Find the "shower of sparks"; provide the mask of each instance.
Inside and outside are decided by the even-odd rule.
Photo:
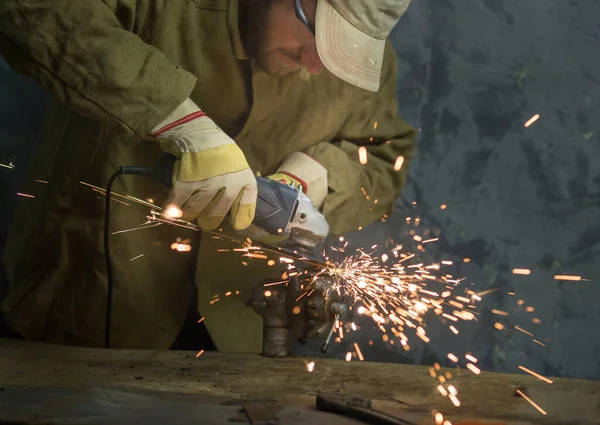
[[[553,381],[531,370],[526,368],[523,366],[519,366],[519,370],[520,369],[545,382],[552,385]]]
[[[362,146],[361,146],[358,151],[359,156],[359,160],[362,165],[363,165],[367,164],[368,160],[368,153],[366,147]]]
[[[278,285],[287,285],[292,277],[299,276],[303,280],[302,291],[297,298],[297,302],[312,295],[320,276],[331,278],[333,283],[328,290],[328,296],[335,294],[346,298],[357,315],[370,320],[381,332],[381,337],[384,342],[400,350],[411,351],[411,345],[432,341],[427,332],[430,319],[438,320],[453,334],[459,334],[459,328],[462,324],[477,321],[480,314],[474,310],[483,297],[501,289],[496,288],[476,293],[463,279],[454,277],[448,268],[457,262],[447,260],[429,263],[420,255],[433,243],[440,239],[431,236],[431,232],[411,231],[410,238],[417,247],[415,252],[408,251],[401,245],[372,246],[370,250],[360,249],[346,250],[349,243],[342,237],[338,238],[341,246],[329,247],[336,252],[336,258],[326,257],[326,262],[317,261],[267,245],[256,244],[248,239],[243,240],[225,235],[220,231],[207,231],[194,224],[163,213],[162,208],[150,202],[129,196],[113,193],[113,196],[128,200],[151,209],[147,222],[135,228],[113,233],[123,233],[166,224],[193,231],[202,231],[217,240],[234,243],[238,247],[217,250],[225,255],[239,255],[240,259],[263,260],[267,266],[285,268],[280,280],[267,285],[274,287],[264,293],[268,298],[278,289]],[[429,370],[438,392],[449,399],[456,407],[461,405],[457,389],[452,383],[452,374],[441,371],[441,366],[437,363]],[[478,376],[482,372],[475,364],[478,359],[468,353],[445,353],[457,368],[465,367]],[[346,323],[336,322],[334,329],[335,343],[343,343],[363,326],[350,321]],[[345,359],[348,363],[355,358],[361,361],[365,359],[358,343],[353,342],[353,351],[346,352]],[[188,252],[192,249],[191,239],[178,240],[171,245],[172,250]],[[558,276],[554,279],[561,280],[580,281],[585,279],[578,276]],[[420,217],[406,217],[406,223],[419,227]],[[519,300],[518,305],[530,313],[534,311],[532,307],[526,307],[523,300]],[[106,195],[103,189],[81,182],[98,193]],[[491,313],[508,317],[511,313],[494,309]],[[533,337],[533,333],[512,324],[511,327]],[[296,305],[291,312],[295,315],[302,314],[302,309]],[[305,365],[308,372],[314,371],[314,361]],[[513,269],[514,274],[524,274],[529,269]],[[218,294],[210,301],[211,305],[221,301]],[[364,197],[369,200],[366,190],[361,187]],[[220,295],[226,297],[233,295],[230,291]],[[532,323],[541,323],[540,319],[533,318]],[[503,324],[497,323],[499,329],[505,329]],[[367,152],[364,147],[364,164]],[[471,260],[466,258],[461,261],[467,263]],[[534,339],[535,344],[545,345]],[[141,258],[144,254],[130,260]],[[204,351],[197,353],[198,358]]]
[[[21,193],[17,193],[18,196],[29,198],[35,198],[35,196],[28,194]]]
[[[538,114],[536,114],[528,120],[524,125],[526,128],[530,126],[537,121],[540,117],[540,115]]]
[[[525,394],[520,390],[518,388],[516,391],[517,395],[518,394],[531,404],[534,407],[542,414],[545,415],[548,413],[545,411],[538,405]]]

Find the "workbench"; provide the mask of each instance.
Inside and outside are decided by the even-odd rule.
[[[196,352],[91,349],[49,345],[31,342],[0,339],[0,424],[41,423],[82,423],[225,424],[243,420],[235,417],[243,404],[266,404],[284,406],[277,418],[279,424],[362,424],[333,414],[317,417],[314,407],[316,394],[326,393],[371,398],[376,409],[410,418],[414,423],[434,424],[432,411],[439,411],[454,424],[600,424],[600,382],[560,379],[548,384],[532,376],[486,373],[477,376],[465,369],[450,369],[461,404],[458,408],[436,390],[437,383],[429,374],[429,368],[425,366],[302,358],[270,359],[257,355],[206,352],[196,358]],[[518,388],[548,413],[543,415],[514,391]],[[306,364],[315,361],[314,371],[309,373]]]

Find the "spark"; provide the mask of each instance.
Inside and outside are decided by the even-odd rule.
[[[516,392],[518,394],[531,404],[534,407],[543,415],[544,415],[548,414],[538,405],[526,395],[519,389],[517,389]]]
[[[468,360],[474,363],[477,363],[478,361],[479,360],[470,354],[466,354],[465,357]]]
[[[377,129],[378,125],[378,123],[376,120],[374,123],[374,129]]]
[[[364,361],[364,358],[360,349],[357,343],[355,341],[354,345],[355,349],[360,361]]]
[[[310,373],[314,371],[315,366],[315,362],[314,361],[309,363],[306,366],[307,371]]]
[[[431,238],[433,239],[429,239],[422,242],[424,244],[438,241],[440,239],[438,238]]]
[[[552,385],[553,381],[531,370],[526,368],[523,366],[519,366],[519,370],[520,369],[545,382]]]
[[[137,256],[130,259],[129,262],[131,262],[140,258],[144,257],[147,254],[141,254]]]
[[[449,396],[450,400],[451,400],[455,407],[459,407],[460,406],[460,402],[458,398],[454,394],[450,393]]]
[[[531,270],[527,269],[522,269],[516,268],[512,270],[512,273],[516,275],[529,275],[531,274]]]
[[[448,393],[445,388],[441,385],[439,385],[438,384],[437,389],[443,396],[447,396],[448,394]]]
[[[454,334],[458,334],[459,332],[454,326],[450,326],[449,328]]]
[[[572,281],[581,281],[583,278],[580,276],[562,275],[555,275],[554,278],[555,280]]]
[[[350,362],[352,358],[352,354],[351,352],[347,352],[346,357],[345,355],[345,360],[348,362]]]
[[[474,365],[470,363],[469,363],[465,366],[470,370],[475,374],[478,375],[481,373],[481,370],[477,367]]]
[[[368,153],[366,147],[362,146],[361,146],[358,151],[359,155],[359,160],[362,165],[363,165],[367,164],[368,160]]]
[[[530,336],[533,337],[534,335],[533,333],[529,332],[522,328],[518,326],[513,327],[517,330]]]
[[[216,303],[221,299],[217,298],[214,298],[216,299],[211,300],[209,304],[212,305]]]
[[[440,412],[436,413],[434,417],[435,419],[435,424],[438,425],[443,425],[443,416]]]
[[[455,355],[451,353],[448,353],[447,357],[452,361],[456,363],[459,361],[458,357]]]
[[[404,157],[402,156],[398,156],[395,162],[394,166],[394,170],[396,171],[400,171],[404,163]]]
[[[6,164],[0,163],[0,166],[6,168],[10,169],[14,169],[15,167],[12,163]]]
[[[199,319],[197,323],[199,324],[203,322],[205,319],[203,316],[201,319]]]
[[[205,351],[206,350],[201,350],[196,354],[196,358],[200,357]]]
[[[492,313],[495,314],[503,316],[509,316],[509,313],[504,311],[493,309],[492,308]]]
[[[447,209],[447,205],[446,204],[442,204],[440,207],[441,210],[445,210]]]
[[[545,347],[545,344],[541,343],[542,342],[535,340],[537,339],[533,339],[533,343],[534,342],[544,347]]]
[[[451,386],[448,386],[448,390],[450,394],[457,395],[458,393],[456,389],[453,385],[449,385]]]
[[[540,117],[540,115],[538,114],[536,114],[528,120],[524,125],[527,128],[537,121]]]
[[[42,180],[34,180],[34,182],[45,184],[48,184],[48,181]]]
[[[165,208],[164,213],[166,217],[177,219],[183,217],[183,212],[181,209],[174,205],[169,205]]]
[[[17,192],[17,195],[22,197],[31,198],[35,198],[35,196],[29,194],[21,193]]]

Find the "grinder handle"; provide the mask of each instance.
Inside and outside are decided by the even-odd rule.
[[[255,217],[253,223],[254,225],[271,234],[275,235],[283,233],[292,219],[297,207],[299,194],[297,189],[292,186],[286,185],[271,179],[260,177],[256,177],[258,193]],[[177,158],[166,153],[160,160],[158,166],[154,169],[139,167],[122,167],[125,174],[142,174],[147,176],[170,189],[173,187],[173,174],[175,165]]]

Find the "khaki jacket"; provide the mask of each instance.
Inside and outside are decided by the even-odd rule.
[[[0,9],[0,52],[15,70],[33,78],[58,100],[49,112],[25,189],[36,199],[22,199],[9,234],[4,256],[11,288],[2,308],[8,323],[26,338],[65,344],[102,346],[107,285],[102,240],[104,216],[103,195],[86,184],[103,187],[119,165],[155,165],[162,153],[157,142],[143,139],[150,130],[189,96],[242,148],[253,170],[268,176],[291,152],[304,151],[322,163],[328,170],[329,194],[322,208],[334,235],[354,230],[388,214],[404,184],[414,147],[415,131],[396,115],[396,58],[388,44],[380,93],[375,94],[350,86],[326,71],[317,77],[304,77],[302,73],[284,77],[271,77],[246,57],[239,34],[237,0],[3,0]],[[254,284],[266,277],[278,277],[281,271],[261,260],[245,260],[236,254],[216,250],[236,247],[204,232],[200,242],[199,234],[169,225],[112,235],[111,242],[115,283],[112,335],[113,347],[168,349],[176,337],[194,298],[195,281],[199,310],[219,351],[259,351],[261,347],[261,318],[244,305]],[[161,204],[167,190],[139,176],[123,176],[116,183],[111,222],[112,232],[133,229],[145,222],[148,209],[122,196],[129,195]],[[195,249],[189,253],[178,253],[169,248],[177,238],[192,239]],[[357,150],[362,143],[369,149],[368,164],[360,165]],[[406,158],[402,171],[393,170],[397,156]]]

